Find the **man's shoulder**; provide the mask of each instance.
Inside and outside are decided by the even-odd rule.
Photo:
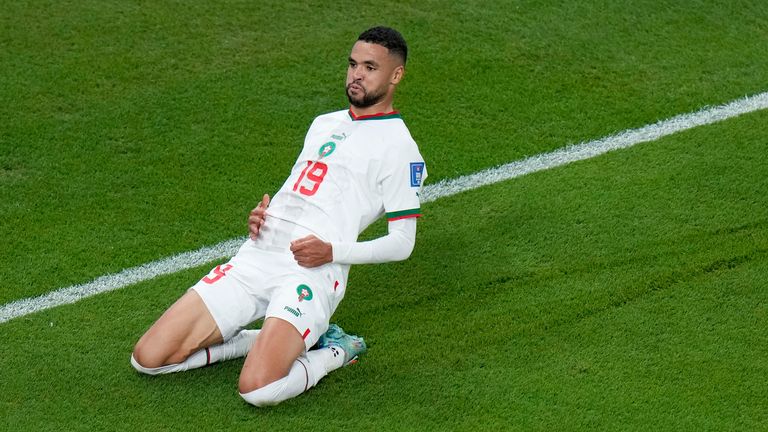
[[[337,111],[331,112],[321,114],[316,116],[312,122],[310,126],[310,131],[319,129],[332,128],[337,125],[341,122],[345,121],[345,115],[348,119],[348,115],[346,110],[341,110]]]

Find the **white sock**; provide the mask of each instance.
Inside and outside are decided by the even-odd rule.
[[[245,356],[250,350],[260,330],[242,330],[229,340],[221,344],[215,345],[198,351],[194,353],[181,363],[172,364],[154,368],[146,368],[142,366],[131,355],[131,363],[136,370],[145,374],[154,375],[171,373],[184,371],[201,367],[221,361],[228,360]]]
[[[256,338],[260,331],[261,330],[242,330],[229,340],[221,344],[212,346],[200,351],[208,351],[208,357],[207,364],[211,364],[222,361],[243,357],[248,354],[254,343]]]
[[[300,394],[317,384],[319,380],[330,372],[344,365],[344,352],[336,347],[329,347],[310,351],[296,360],[289,371],[288,375],[268,385],[245,394],[239,394],[249,403],[258,407],[274,405]]]

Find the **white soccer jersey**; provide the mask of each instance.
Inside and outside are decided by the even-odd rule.
[[[349,109],[317,116],[308,130],[303,148],[287,180],[270,203],[268,215],[289,221],[308,229],[325,241],[355,242],[362,231],[383,214],[390,220],[420,216],[420,190],[427,173],[424,161],[406,126],[397,112],[376,115],[355,117]]]

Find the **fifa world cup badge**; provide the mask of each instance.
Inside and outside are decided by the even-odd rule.
[[[424,168],[424,162],[410,162],[410,178],[411,176],[410,183],[411,187],[420,187],[421,185]]]

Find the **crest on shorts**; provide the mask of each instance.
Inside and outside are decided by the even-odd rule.
[[[313,293],[309,286],[302,284],[298,286],[296,290],[298,295],[299,295],[298,300],[300,302],[304,300],[310,301],[313,297]]]

